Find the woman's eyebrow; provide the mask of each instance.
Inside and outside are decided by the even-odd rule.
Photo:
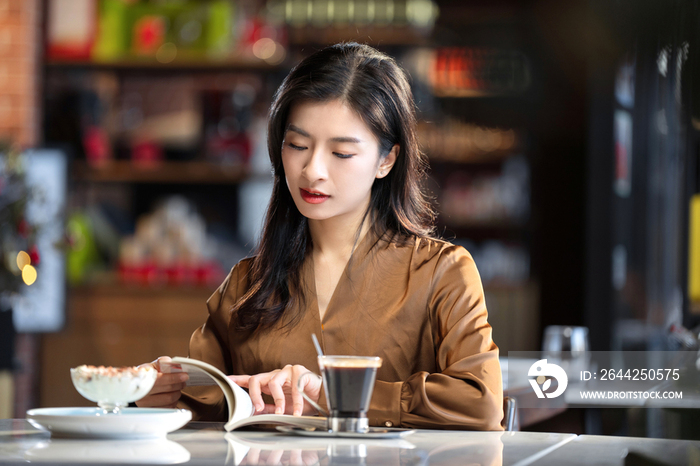
[[[339,137],[334,137],[330,139],[331,142],[346,143],[359,143],[363,142],[359,138],[347,136],[341,136]],[[304,130],[292,124],[288,124],[287,131],[291,131],[295,132],[304,137],[311,138],[310,134]]]
[[[310,138],[310,134],[302,129],[292,124],[288,124],[287,131],[293,131],[305,137]]]
[[[354,137],[335,137],[330,139],[332,142],[347,143],[359,143],[363,142],[359,139]]]

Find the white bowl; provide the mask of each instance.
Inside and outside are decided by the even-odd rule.
[[[157,372],[152,366],[128,367],[120,368],[82,365],[70,370],[72,381],[76,389],[82,396],[91,401],[97,402],[100,407],[109,412],[118,412],[120,408],[140,399],[147,395],[155,383]]]

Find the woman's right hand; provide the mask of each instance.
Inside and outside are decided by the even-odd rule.
[[[175,408],[178,401],[181,395],[181,390],[185,387],[188,376],[185,372],[173,373],[165,373],[161,371],[160,362],[171,362],[171,357],[163,356],[150,363],[145,364],[155,368],[158,372],[156,380],[151,390],[145,397],[140,400],[136,401],[136,406],[141,407],[170,408]]]
[[[301,393],[300,389],[316,403],[319,399],[322,386],[321,378],[301,365],[286,365],[284,368],[265,373],[253,375],[229,375],[229,379],[241,387],[248,389],[251,400],[255,409],[255,414],[272,414],[313,415],[318,414],[316,408],[306,401]],[[274,404],[265,404],[262,394],[270,395],[274,399]],[[298,387],[299,381],[303,377],[302,386]],[[308,373],[312,377],[305,377]]]

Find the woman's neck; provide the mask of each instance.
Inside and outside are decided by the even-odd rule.
[[[347,260],[353,251],[354,247],[361,241],[369,229],[371,221],[362,217],[350,220],[336,218],[321,220],[309,220],[309,229],[313,244],[313,251],[315,255],[319,255]]]

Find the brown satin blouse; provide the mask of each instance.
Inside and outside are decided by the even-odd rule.
[[[256,374],[281,368],[288,364],[300,364],[319,374],[315,351],[310,334],[316,333],[325,354],[380,356],[384,361],[378,372],[368,417],[370,425],[421,428],[502,430],[502,380],[497,347],[493,341],[480,278],[472,257],[464,248],[443,241],[412,238],[401,244],[380,239],[370,231],[358,245],[337,285],[321,322],[316,301],[313,262],[310,256],[302,268],[302,281],[305,285],[305,305],[298,323],[290,328],[270,330],[249,335],[236,331],[231,309],[249,287],[248,274],[251,258],[239,262],[207,303],[209,316],[205,324],[193,333],[188,355],[213,364],[227,374]],[[187,388],[178,405],[192,410],[197,420],[226,420],[226,406],[220,389]]]

